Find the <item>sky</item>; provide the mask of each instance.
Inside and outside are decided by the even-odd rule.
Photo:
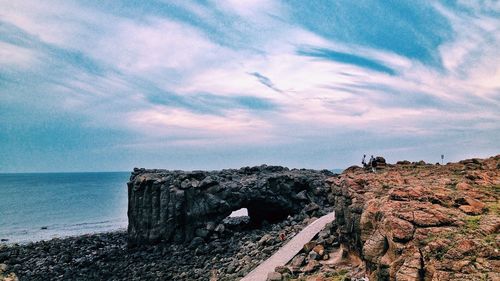
[[[384,156],[390,163],[403,159],[436,163],[444,153],[446,162],[475,157],[487,157],[500,153],[500,1],[422,1],[232,0],[72,1],[0,0],[0,172],[115,171],[127,171],[135,167],[178,169],[216,169],[268,164],[321,169],[345,168],[360,163],[363,154]]]

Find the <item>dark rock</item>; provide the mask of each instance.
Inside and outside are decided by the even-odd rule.
[[[200,237],[197,237],[193,238],[193,239],[190,244],[190,247],[195,248],[204,243],[204,240]]]
[[[161,241],[189,242],[196,236],[204,238],[220,236],[226,229],[221,223],[232,211],[247,207],[251,226],[267,228],[271,224],[284,220],[290,215],[298,214],[307,205],[306,212],[316,212],[328,205],[325,193],[325,180],[331,174],[313,170],[291,170],[281,167],[264,165],[256,167],[246,167],[238,170],[232,169],[208,172],[202,171],[191,172],[158,170],[134,169],[128,184],[129,204],[128,214],[129,218],[128,233],[129,246],[157,243]]]

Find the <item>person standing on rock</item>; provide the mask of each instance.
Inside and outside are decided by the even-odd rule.
[[[372,172],[374,173],[376,172],[375,167],[376,169],[376,162],[372,154],[371,157],[369,161],[369,165],[367,166],[371,167]]]
[[[364,154],[362,160],[363,169],[364,167],[365,169],[367,165],[366,160],[366,154]]]

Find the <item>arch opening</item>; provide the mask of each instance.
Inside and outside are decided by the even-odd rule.
[[[242,217],[249,216],[248,209],[246,208],[241,208],[239,209],[234,211],[227,217]]]
[[[265,222],[273,224],[281,221],[285,219],[293,213],[291,209],[284,207],[276,202],[258,201],[252,201],[246,206],[248,210],[248,214],[250,219],[250,225],[253,227],[259,227]]]

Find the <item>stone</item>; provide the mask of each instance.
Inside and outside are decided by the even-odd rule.
[[[300,254],[296,256],[295,256],[290,263],[291,266],[295,268],[298,268],[302,266],[305,262],[305,254]]]
[[[225,226],[223,224],[219,224],[215,229],[215,232],[221,233],[225,231]]]
[[[310,251],[312,252],[309,252],[308,257],[309,262],[311,260],[319,260],[321,256],[317,253],[314,251]]]
[[[319,255],[319,256],[323,256],[325,252],[325,250],[323,245],[317,245],[311,250],[313,251]]]
[[[207,230],[211,232],[212,231],[214,231],[216,227],[216,224],[215,223],[210,221],[210,222],[207,223],[206,228]]]
[[[197,229],[195,233],[197,237],[205,238],[209,235],[209,231],[206,229],[199,228],[201,229]]]
[[[190,244],[190,247],[195,248],[203,244],[204,242],[203,238],[199,237],[195,237],[195,239],[194,237]]]
[[[295,198],[300,200],[307,201],[308,199],[307,194],[305,190],[302,191],[298,193],[297,194],[295,197]]]
[[[368,239],[363,246],[363,255],[367,261],[375,262],[379,261],[377,259],[384,255],[388,248],[388,243],[386,237],[382,235],[379,231],[375,231]]]
[[[282,280],[282,276],[281,273],[275,272],[270,272],[267,277],[267,281],[280,281]]]
[[[462,205],[458,208],[461,210],[465,213],[469,215],[479,215],[484,213],[486,205],[480,201],[469,197],[466,197],[464,201],[468,205]]]
[[[413,236],[415,229],[415,227],[409,222],[392,216],[387,219],[386,223],[387,227],[387,231],[391,233],[394,241],[406,241],[410,240]]]
[[[417,253],[416,253],[409,258],[405,259],[405,261],[401,267],[397,272],[395,278],[396,276],[396,280],[406,281],[410,281],[419,280],[420,258],[419,254]]]
[[[273,243],[273,237],[271,235],[267,234],[263,235],[265,236],[262,236],[258,242],[259,245],[272,245]]]
[[[311,213],[312,212],[320,209],[320,206],[317,204],[313,202],[309,204],[305,207],[304,211],[305,210],[307,213]]]

